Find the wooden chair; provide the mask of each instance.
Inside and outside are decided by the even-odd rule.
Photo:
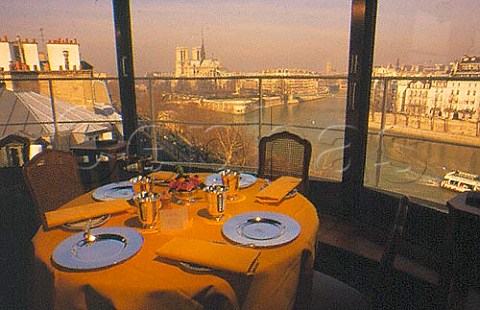
[[[84,193],[84,189],[80,177],[76,158],[70,152],[51,150],[47,150],[36,155],[23,167],[23,171],[27,185],[33,201],[42,217],[45,212],[51,211],[56,209],[67,202]]]
[[[303,179],[297,188],[303,194],[307,194],[309,169],[312,150],[311,142],[287,131],[282,132],[276,133],[269,136],[261,137],[259,144],[259,164],[258,177],[273,180],[281,176],[294,176]]]
[[[405,305],[406,299],[410,299],[412,307],[416,307],[414,303],[435,305],[438,310],[446,307],[450,281],[450,263],[448,249],[443,249],[443,253],[433,253],[424,247],[416,245],[409,241],[408,235],[409,225],[409,210],[411,206],[410,198],[406,195],[401,197],[391,232],[379,263],[378,273],[374,280],[374,293],[376,298],[375,303],[380,308],[391,307],[400,304]],[[442,244],[447,245],[446,239]]]
[[[369,293],[378,309],[392,305],[393,296],[397,293],[395,290],[396,281],[395,277],[396,277],[395,261],[404,237],[405,226],[407,219],[409,204],[409,196],[403,196],[400,200],[393,225],[379,264],[378,269],[373,276],[369,289]]]

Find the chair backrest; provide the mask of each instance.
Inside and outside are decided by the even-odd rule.
[[[269,136],[261,137],[259,144],[259,164],[258,177],[274,180],[281,176],[293,176],[301,178],[302,182],[299,184],[298,189],[301,193],[306,194],[308,185],[308,180],[309,168],[312,150],[311,143],[307,140],[302,138],[295,134],[286,131],[275,133]]]
[[[373,284],[372,298],[374,299],[375,308],[382,309],[387,307],[392,308],[398,307],[398,296],[399,292],[396,290],[397,274],[394,264],[395,264],[395,260],[403,242],[409,206],[409,196],[403,196],[400,200],[393,225],[381,258],[379,264],[376,277]]]
[[[398,280],[403,278],[400,274],[408,275],[415,280],[417,284],[401,284],[402,287],[410,285],[418,285],[416,292],[437,305],[444,305],[448,296],[449,287],[451,282],[451,270],[447,240],[441,242],[439,253],[424,245],[420,246],[410,240],[413,228],[409,224],[412,215],[408,211],[414,211],[412,202],[409,197],[405,195],[400,200],[391,233],[388,240],[379,264],[379,277],[377,280],[377,286],[383,294],[383,298],[398,298]],[[422,285],[428,291],[422,291]],[[439,236],[440,239],[446,236]]]
[[[34,156],[23,168],[25,179],[33,201],[38,209],[41,215],[48,211],[54,210],[76,197],[84,193],[84,189],[80,177],[76,158],[70,153],[65,151],[47,150]]]
[[[400,244],[403,240],[409,205],[409,196],[403,196],[400,200],[392,230],[388,240],[384,251],[380,261],[381,268],[385,270],[388,269],[393,269],[394,267],[395,256],[397,255]]]

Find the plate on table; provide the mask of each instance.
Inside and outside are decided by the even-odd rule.
[[[222,228],[223,235],[228,239],[242,245],[257,247],[267,247],[281,245],[289,242],[293,240],[299,235],[301,228],[297,221],[290,217],[276,212],[259,212],[249,212],[236,215],[225,222]]]
[[[212,269],[204,266],[192,263],[182,261],[178,263],[184,268],[188,269],[192,271],[201,272],[208,272],[212,271]]]
[[[61,226],[64,228],[70,230],[83,230],[89,220],[90,219],[86,219],[86,220],[77,221],[77,222],[66,223]],[[93,228],[101,226],[109,220],[111,216],[110,214],[106,214],[106,215],[99,216],[91,219],[91,223],[90,228]]]
[[[239,186],[241,189],[246,188],[252,185],[257,181],[257,177],[254,176],[254,175],[242,173],[240,175],[240,182]],[[212,174],[208,176],[207,176],[205,184],[208,186],[217,184],[219,185],[223,184],[222,181],[220,174]]]
[[[121,181],[123,182],[118,182],[107,184],[95,190],[93,194],[93,198],[100,201],[106,201],[118,199],[126,199],[126,200],[130,199],[134,196],[133,183],[129,181]]]
[[[140,250],[143,244],[143,236],[133,228],[112,226],[92,229],[91,234],[95,236],[96,240],[92,242],[88,242],[84,237],[84,232],[80,232],[62,241],[55,249],[52,255],[53,262],[62,267],[73,270],[88,270],[101,268],[118,264],[130,258]]]
[[[295,197],[298,192],[298,189],[295,188],[285,195],[284,199],[287,199]]]

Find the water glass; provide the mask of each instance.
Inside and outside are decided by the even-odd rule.
[[[207,202],[208,208],[207,206],[207,211],[210,217],[216,221],[220,221],[224,215],[226,204],[226,192],[228,192],[228,187],[220,185],[213,185],[204,188],[205,196]]]
[[[150,193],[146,194],[141,194],[134,196],[134,200],[135,204],[138,208],[138,218],[144,229],[153,229],[157,221],[158,217],[158,211],[159,207],[160,199],[159,195],[155,193]]]
[[[220,175],[222,179],[223,186],[229,187],[228,188],[227,195],[227,199],[230,200],[235,200],[237,197],[237,193],[239,189],[240,181],[240,173],[237,171],[229,169],[220,172]]]

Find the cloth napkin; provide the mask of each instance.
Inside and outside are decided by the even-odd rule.
[[[258,263],[258,259],[261,253],[261,251],[250,248],[241,247],[237,246],[209,241],[195,239],[191,239],[183,237],[175,237],[155,251],[158,256],[172,260],[186,262],[196,264],[214,269],[250,275],[254,273]]]
[[[125,199],[118,199],[104,202],[98,202],[67,208],[62,208],[54,211],[46,212],[45,216],[47,227],[50,228],[61,225],[66,223],[75,222],[99,216],[107,214],[111,214],[123,212],[132,207]]]
[[[154,178],[158,180],[161,180],[168,181],[175,178],[177,175],[177,173],[176,172],[164,171],[158,171],[151,173],[149,176]]]
[[[257,193],[255,196],[259,201],[266,203],[275,203],[279,202],[291,191],[301,182],[301,179],[293,177],[287,176],[282,176],[277,179],[271,183],[264,189]]]

